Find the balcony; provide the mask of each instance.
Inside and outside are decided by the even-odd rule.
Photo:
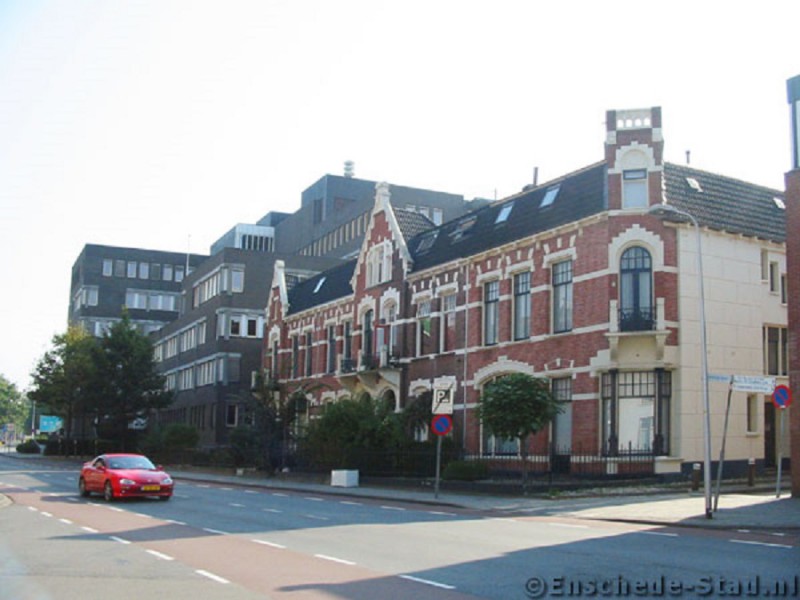
[[[653,307],[639,307],[641,308],[619,309],[618,314],[618,321],[619,331],[624,332],[653,331],[656,325],[655,310]]]
[[[611,357],[612,364],[621,360],[627,361],[634,357],[638,360],[649,355],[649,361],[663,361],[666,342],[669,335],[665,319],[665,298],[656,298],[655,307],[649,307],[633,309],[620,309],[617,300],[611,300],[609,308],[609,327],[607,335]]]

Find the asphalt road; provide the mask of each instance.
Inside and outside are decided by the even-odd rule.
[[[380,501],[178,481],[175,497],[169,502],[139,500],[105,503],[99,496],[84,500],[77,495],[77,470],[55,463],[0,459],[0,493],[12,501],[0,510],[0,597],[9,599],[178,598],[228,599],[273,598],[496,598],[638,596],[695,597],[780,596],[781,586],[800,597],[800,548],[777,537],[754,533],[692,530],[547,517],[503,517],[493,513],[407,503]]]

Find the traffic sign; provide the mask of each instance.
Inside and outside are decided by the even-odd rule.
[[[447,435],[452,429],[452,420],[450,415],[445,415],[436,415],[432,418],[431,427],[432,432],[436,435],[441,436]]]
[[[448,415],[453,414],[453,390],[452,386],[445,388],[434,388],[432,396],[432,414],[437,415],[441,414]]]
[[[773,394],[773,402],[776,407],[783,409],[791,405],[792,401],[791,389],[785,385],[779,385],[775,387]]]

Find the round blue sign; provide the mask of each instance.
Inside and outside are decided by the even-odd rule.
[[[786,408],[791,404],[792,400],[791,391],[789,387],[785,385],[779,385],[775,387],[773,394],[773,402],[777,408]]]
[[[448,415],[436,415],[432,418],[431,425],[432,432],[436,435],[446,435],[452,430],[452,418]]]

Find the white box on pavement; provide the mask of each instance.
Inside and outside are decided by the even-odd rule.
[[[331,470],[331,486],[338,487],[359,487],[359,470]]]

